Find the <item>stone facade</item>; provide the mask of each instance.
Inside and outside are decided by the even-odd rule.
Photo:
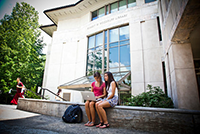
[[[199,19],[200,15],[199,8],[200,3],[196,0],[184,0],[180,1],[172,0],[168,3],[163,1],[159,1],[158,6],[159,4],[159,13],[162,30],[163,42],[164,59],[166,67],[166,74],[168,94],[172,99],[175,105],[175,107],[187,109],[200,109],[199,97],[199,93],[197,85],[197,81],[195,71],[194,60],[195,58],[199,59],[200,57],[199,52],[200,48],[195,46],[200,43],[196,38],[191,38],[198,35],[196,34],[190,35],[194,32],[200,32],[195,26],[199,25]],[[195,42],[196,44],[191,44],[191,42]],[[196,51],[192,51],[195,47]]]
[[[172,98],[176,108],[191,109],[200,109],[198,90],[196,79],[193,54],[191,43],[188,40],[189,34],[198,21],[196,18],[195,23],[191,23],[189,11],[186,9],[190,9],[197,1],[193,0],[170,0],[168,3],[160,0],[149,3],[145,3],[145,0],[136,0],[136,6],[104,16],[95,20],[91,21],[91,12],[96,10],[108,4],[117,1],[115,0],[90,0],[84,0],[71,7],[66,7],[71,13],[62,14],[64,9],[66,8],[53,10],[54,14],[49,11],[46,14],[50,17],[55,16],[52,20],[57,26],[57,31],[53,31],[52,42],[48,49],[47,58],[43,82],[43,87],[52,90],[53,92],[57,92],[57,87],[62,84],[75,79],[86,75],[87,53],[88,37],[104,30],[125,25],[129,25],[130,46],[131,76],[131,91],[132,95],[137,95],[146,91],[146,87],[149,83],[154,86],[159,86],[168,93],[168,96]],[[67,89],[62,92],[71,93],[71,102],[83,102],[80,92]],[[184,23],[183,19],[188,20],[187,24],[192,27],[186,27],[185,34],[183,34]],[[161,30],[161,35],[159,33],[159,24],[157,17],[159,17]],[[54,95],[46,93],[51,98],[49,99],[54,100]],[[162,63],[165,62],[166,70],[163,71]],[[166,72],[166,82],[163,75],[164,71]],[[195,12],[197,17],[198,18],[198,12]],[[195,10],[196,11],[198,10],[198,5]],[[165,88],[164,84],[165,82],[167,86]],[[158,38],[162,36],[162,40]]]

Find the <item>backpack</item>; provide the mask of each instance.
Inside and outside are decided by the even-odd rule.
[[[62,117],[63,121],[67,123],[78,123],[82,122],[82,118],[83,114],[82,116],[82,110],[80,106],[78,105],[72,105],[68,107],[64,113],[64,115]]]

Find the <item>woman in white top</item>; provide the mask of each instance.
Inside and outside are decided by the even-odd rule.
[[[95,106],[96,104],[96,110],[100,120],[100,124],[95,127],[104,128],[109,127],[109,126],[106,113],[104,109],[105,108],[113,107],[117,105],[118,101],[118,87],[116,81],[115,81],[111,72],[106,72],[104,75],[104,77],[106,88],[108,95],[109,96],[105,99],[96,103]]]

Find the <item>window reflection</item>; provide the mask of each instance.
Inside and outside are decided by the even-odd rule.
[[[118,11],[123,10],[130,7],[136,6],[136,0],[121,0],[116,2],[115,2],[108,5],[104,6],[101,8],[93,12],[92,13],[92,20],[94,20],[98,18],[102,17],[109,14],[109,13],[113,13]],[[154,0],[144,0],[147,1],[156,1]]]
[[[118,56],[119,58],[118,53],[118,47],[113,47],[115,48],[110,48],[109,51],[109,61],[110,59],[109,66],[111,68],[120,66],[119,65],[119,61]]]
[[[137,6],[136,5],[136,0],[128,0],[128,8],[131,7]]]
[[[98,19],[97,18],[97,11],[93,11],[95,12],[92,12],[92,20]]]
[[[126,9],[127,5],[126,7],[126,0],[121,0],[123,1],[119,1],[119,10],[123,10]]]
[[[95,36],[91,36],[90,38],[89,36],[89,48],[93,48],[95,45],[95,41],[94,43],[95,39]]]
[[[105,45],[107,42],[107,29],[105,32]]]
[[[130,69],[130,50],[129,31],[129,26],[124,26],[122,27],[116,28],[108,30],[92,36],[88,38],[88,47],[87,66],[87,75],[91,74],[97,71],[108,70],[112,72],[129,71]],[[103,64],[103,59],[104,58],[104,67]],[[109,31],[109,36],[107,36],[107,35]],[[109,42],[106,42],[108,38]],[[103,44],[105,45],[103,50]],[[104,53],[104,57],[103,57],[103,53]],[[109,67],[107,70],[107,66]],[[102,39],[106,38],[105,39],[105,40]],[[109,57],[109,58],[106,57],[110,56]]]
[[[100,9],[99,8],[99,13],[98,18],[104,16],[105,14],[105,8],[104,7]]]
[[[111,11],[109,12],[113,13],[117,11],[118,11],[118,2],[114,2],[116,3],[111,4]]]
[[[108,51],[107,53],[107,48],[105,48],[104,53],[104,57],[105,55],[104,60],[104,68],[107,68],[107,57]]]
[[[131,70],[130,67],[122,67],[121,66],[120,71],[130,71]]]
[[[120,30],[120,40],[130,39],[129,38],[129,26],[126,26],[122,27],[118,30]]]
[[[129,40],[124,40],[126,41],[120,41],[120,45],[122,45],[129,44]]]
[[[114,42],[119,40],[118,28],[113,29],[109,30],[109,39],[110,37],[109,42]]]
[[[109,47],[110,45],[110,47],[117,46],[118,46],[118,42],[113,42],[115,43],[110,43]]]
[[[103,44],[103,32],[102,32],[96,35],[96,41],[95,45],[98,46]]]
[[[126,45],[124,46],[120,46],[120,66],[130,66],[130,45]]]

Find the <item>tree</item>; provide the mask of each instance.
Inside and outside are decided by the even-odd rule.
[[[0,80],[1,100],[0,101],[4,100],[7,93],[11,88],[14,89],[16,88],[16,78],[21,77],[23,82],[27,88],[31,89],[34,91],[36,91],[37,86],[41,86],[42,84],[45,60],[45,55],[42,54],[42,50],[44,46],[43,39],[39,37],[40,35],[39,25],[38,21],[39,17],[38,18],[38,13],[35,8],[26,3],[22,2],[23,3],[16,3],[16,5],[13,9],[11,15],[5,15],[3,19],[0,20]],[[30,96],[32,96],[29,92]]]

